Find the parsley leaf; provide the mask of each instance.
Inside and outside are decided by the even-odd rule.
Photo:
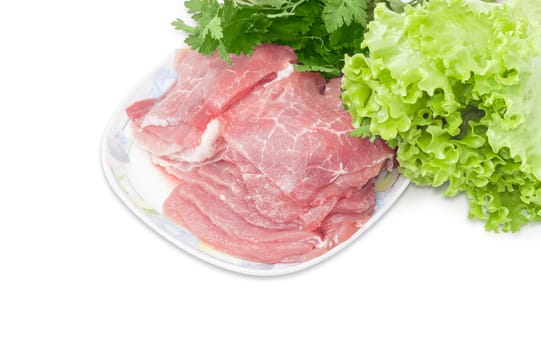
[[[258,7],[251,7],[249,8],[236,6],[230,1],[225,1],[223,8],[223,15],[224,44],[229,52],[237,55],[242,53],[247,54],[251,54],[255,46],[259,45],[265,42],[267,33],[272,21],[262,12],[257,11]],[[243,36],[241,33],[247,33]]]
[[[196,27],[192,27],[188,25],[182,20],[177,18],[172,24],[176,29],[185,31],[190,34],[186,39],[186,43],[191,47],[207,55],[213,54],[220,44],[220,42],[223,37],[221,15],[222,9],[220,4],[215,0],[190,0],[185,2],[185,5],[194,20],[198,23]]]
[[[322,17],[327,29],[330,34],[343,26],[348,26],[353,23],[357,23],[366,28],[367,20],[367,0],[325,0]]]

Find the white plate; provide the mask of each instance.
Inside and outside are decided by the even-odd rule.
[[[228,255],[212,248],[184,229],[173,223],[162,215],[162,204],[175,186],[175,182],[152,164],[149,155],[135,144],[132,137],[130,121],[124,109],[136,100],[160,96],[177,77],[172,65],[172,60],[168,59],[138,84],[132,93],[120,104],[120,108],[112,117],[103,134],[101,149],[102,164],[106,178],[116,194],[135,215],[158,233],[178,247],[207,262],[228,270],[251,275],[282,275],[298,271],[314,265],[332,256],[357,239],[361,234],[369,229],[392,206],[409,184],[407,179],[401,176],[397,172],[382,174],[376,183],[376,203],[375,212],[368,222],[349,239],[321,256],[303,263],[271,264],[256,263]]]

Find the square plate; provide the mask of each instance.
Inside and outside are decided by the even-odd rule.
[[[207,262],[225,269],[245,274],[262,276],[281,275],[299,271],[314,265],[332,256],[354,241],[382,217],[408,186],[409,181],[396,171],[381,173],[376,182],[376,203],[374,215],[356,232],[347,240],[320,256],[302,263],[272,264],[257,263],[241,259],[219,251],[204,243],[195,236],[163,216],[162,205],[176,185],[177,181],[152,164],[149,154],[137,146],[132,137],[131,124],[124,108],[137,100],[161,96],[177,77],[172,64],[172,55],[155,69],[141,81],[120,105],[119,109],[111,118],[103,134],[101,148],[101,157],[104,174],[115,193],[134,214],[155,231],[178,247]]]

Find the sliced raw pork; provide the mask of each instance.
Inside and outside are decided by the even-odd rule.
[[[315,203],[324,203],[338,191],[354,191],[361,187],[380,172],[381,166],[389,160],[391,151],[380,139],[370,143],[369,139],[355,138],[348,136],[352,129],[350,115],[341,107],[340,90],[335,88],[337,80],[330,81],[328,91],[320,74],[294,72],[287,78],[259,86],[225,113],[223,136],[229,146],[244,157],[289,196],[300,204]]]
[[[292,50],[283,46],[265,45],[256,48],[250,57],[243,55],[231,57],[231,65],[216,56],[205,56],[189,49],[179,49],[175,59],[178,79],[163,96],[136,102],[127,108],[127,113],[133,123],[135,139],[153,155],[165,158],[167,162],[184,161],[194,163],[208,160],[223,150],[223,143],[215,142],[218,138],[219,124],[209,122],[246,94],[258,84],[274,79],[279,72],[296,60]],[[203,138],[205,145],[200,145]]]
[[[351,237],[373,213],[375,201],[372,179],[392,163],[392,152],[383,142],[349,137],[351,118],[343,109],[335,81],[330,81],[328,89],[325,82],[318,74],[304,73],[293,73],[288,77],[259,85],[219,117],[227,149],[221,161],[186,172],[174,172],[182,181],[168,199],[164,208],[165,214],[189,229],[206,233],[201,238],[217,248],[247,259],[268,263],[304,261],[318,256]],[[187,216],[195,210],[205,217],[204,222],[190,220]],[[230,235],[246,244],[233,245]],[[259,254],[254,256],[253,244],[257,244]]]
[[[181,51],[178,61],[179,79],[163,97],[134,103],[128,110],[134,126],[137,141],[151,153],[154,163],[181,180],[164,204],[164,215],[191,232],[209,245],[232,255],[256,262],[271,263],[300,262],[315,258],[351,237],[373,214],[375,202],[374,179],[380,172],[392,166],[393,152],[381,141],[349,137],[352,117],[344,110],[340,97],[340,80],[336,79],[327,82],[319,74],[294,72],[288,75],[283,74],[295,59],[290,49],[278,46],[264,45],[255,50],[252,57],[233,57],[231,66],[216,57],[206,57],[191,51]]]

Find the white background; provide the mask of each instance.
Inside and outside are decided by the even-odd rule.
[[[303,272],[276,278],[255,278],[224,271],[195,259],[159,237],[135,217],[112,193],[101,171],[99,146],[105,125],[125,94],[151,69],[181,43],[181,36],[168,24],[183,12],[182,0],[50,1],[23,1],[0,5],[0,152],[2,161],[0,178],[0,349],[425,349],[541,349],[541,225],[531,225],[515,235],[485,233],[482,224],[467,221],[465,198],[444,199],[437,190],[410,187],[386,216],[357,241],[332,259]]]

